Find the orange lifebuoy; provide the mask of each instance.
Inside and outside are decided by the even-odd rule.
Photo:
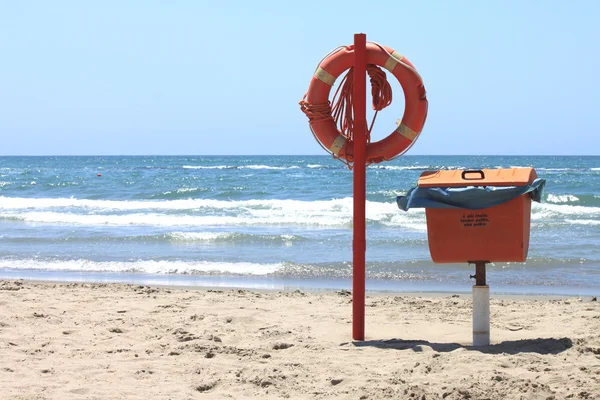
[[[391,159],[407,151],[415,142],[422,130],[426,119],[428,105],[423,81],[413,65],[407,58],[392,49],[369,41],[366,46],[366,52],[367,64],[372,64],[385,68],[394,75],[402,87],[405,99],[405,105],[404,114],[401,121],[393,132],[383,139],[376,142],[367,143],[366,164],[376,163]],[[311,80],[308,91],[303,101],[303,109],[309,117],[309,124],[317,140],[332,154],[349,162],[353,162],[353,142],[340,132],[330,112],[328,118],[311,118],[310,113],[306,111],[306,106],[311,107],[322,105],[329,108],[329,96],[336,79],[345,71],[351,68],[354,64],[354,46],[346,46],[335,51],[324,59],[317,68]]]

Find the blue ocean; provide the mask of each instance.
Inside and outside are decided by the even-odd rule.
[[[60,281],[113,282],[285,290],[296,289],[312,291],[350,289],[352,273],[352,172],[342,163],[325,155],[321,156],[162,156],[0,157],[0,278]],[[396,196],[407,193],[425,170],[484,168],[533,167],[546,182],[542,203],[533,203],[529,257],[525,263],[493,263],[487,267],[487,279],[493,293],[578,295],[598,295],[600,285],[600,157],[550,156],[404,156],[390,162],[367,167],[367,291],[428,292],[470,292],[474,265],[432,263],[428,248],[424,209],[398,210]]]

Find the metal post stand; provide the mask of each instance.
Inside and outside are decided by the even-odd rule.
[[[353,190],[354,194],[353,213],[353,315],[353,340],[364,340],[365,312],[365,264],[366,242],[366,215],[365,211],[366,203],[366,107],[366,34],[354,34],[354,79],[353,83],[354,143],[354,175]]]
[[[490,302],[489,287],[486,283],[486,261],[479,261],[475,262],[476,267],[476,272],[474,276],[476,282],[473,288],[473,346],[486,346],[490,344]]]

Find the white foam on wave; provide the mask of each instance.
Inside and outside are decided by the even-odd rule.
[[[17,198],[0,196],[0,210],[19,210],[28,209],[35,210],[57,208],[79,208],[93,210],[110,210],[114,211],[139,210],[184,210],[198,208],[205,204],[210,204],[210,200],[186,199],[166,201],[150,200],[145,201],[133,200],[97,200],[66,198]]]
[[[17,220],[32,223],[70,224],[89,225],[137,226],[191,227],[196,226],[226,226],[297,225],[331,227],[340,227],[349,226],[351,222],[350,214],[345,215],[341,214],[328,216],[302,213],[294,214],[271,214],[268,209],[262,212],[258,211],[249,216],[179,216],[150,213],[145,213],[118,215],[88,215],[51,212],[31,212],[11,214],[0,213],[0,219]]]
[[[94,200],[63,198],[54,199],[48,198],[14,198],[0,197],[0,218],[32,222],[62,224],[113,225],[186,226],[279,225],[295,225],[351,228],[353,216],[353,201],[352,197],[328,200],[312,201],[290,200],[248,200],[232,201],[208,199],[191,199],[152,201],[136,201]],[[366,208],[367,223],[376,222],[386,226],[400,227],[421,231],[425,229],[424,209],[411,210],[407,213],[399,210],[395,202],[381,202],[367,201]],[[600,207],[590,207],[562,204],[571,201],[578,201],[575,195],[550,195],[549,203],[533,203],[532,211],[532,220],[592,217],[600,217]]]
[[[91,225],[134,226],[188,227],[192,226],[249,225],[258,225],[267,223],[267,221],[261,221],[257,219],[239,217],[217,216],[186,216],[168,215],[152,213],[142,213],[115,215],[97,214],[77,214],[53,212],[26,212],[13,214],[0,213],[0,219],[8,219],[19,220],[25,222],[36,223]],[[275,218],[272,222],[279,223]]]
[[[101,211],[154,210],[179,210],[226,209],[257,210],[266,209],[283,210],[287,209],[291,211],[298,210],[325,210],[330,208],[337,209],[341,207],[351,207],[352,198],[348,198],[318,201],[282,200],[243,200],[239,201],[229,200],[199,199],[159,200],[149,200],[145,201],[133,200],[95,200],[68,198],[16,198],[0,196],[0,210],[21,210],[25,209],[34,210],[57,208],[81,208]]]
[[[133,272],[155,274],[184,274],[197,273],[257,275],[266,275],[276,272],[285,266],[281,263],[262,264],[245,262],[232,263],[200,261],[196,262],[184,261],[164,261],[144,260],[129,262],[103,261],[99,262],[82,259],[63,261],[44,261],[28,259],[22,260],[0,260],[0,268],[6,268],[24,270],[74,271],[89,272]]]
[[[549,194],[547,200],[550,203],[559,203],[574,202],[579,201],[579,198],[573,195],[567,194],[563,195],[559,195]]]
[[[261,240],[279,240],[284,243],[293,242],[301,238],[302,237],[291,234],[273,235],[261,235],[233,232],[188,232],[181,231],[177,232],[172,232],[165,235],[173,241],[182,242],[204,242],[229,241],[238,239]]]
[[[181,168],[188,169],[232,169],[236,167],[234,166],[219,165],[217,166],[195,166],[185,165]]]
[[[199,191],[204,191],[207,189],[203,188],[181,188],[176,190],[176,193],[180,194],[185,193],[187,193]],[[170,192],[165,192],[168,193],[172,193]]]
[[[464,167],[452,166],[421,166],[417,165],[413,166],[400,166],[378,165],[372,165],[367,168],[373,169],[396,170],[452,170],[465,169]]]
[[[600,225],[600,220],[595,220],[583,219],[579,220],[575,219],[568,219],[564,221],[570,224],[580,225],[595,226]]]
[[[570,205],[558,204],[542,203],[532,202],[532,219],[552,219],[577,216],[600,216],[600,207],[590,207]]]
[[[133,226],[194,226],[271,225],[295,225],[351,228],[353,216],[353,198],[347,198],[318,201],[280,200],[257,200],[235,201],[209,200],[177,200],[157,202],[80,200],[74,199],[20,199],[24,202],[13,199],[0,198],[0,218],[36,223]],[[366,206],[367,223],[377,222],[383,225],[422,230],[425,226],[423,210],[412,210],[408,213],[399,210],[395,202],[379,202],[367,201]],[[184,215],[163,212],[173,210],[192,210]],[[51,207],[67,207],[65,210]]]
[[[169,195],[174,193],[179,194],[191,193],[208,191],[208,189],[204,188],[197,187],[195,188],[182,188],[172,191],[167,191],[162,194],[167,195]]]
[[[0,196],[0,210],[37,210],[57,208],[79,208],[100,211],[119,211],[138,210],[142,211],[161,210],[185,210],[253,208],[283,208],[286,204],[294,207],[301,203],[324,203],[322,202],[306,202],[291,200],[247,200],[243,201],[200,199],[154,200],[97,200],[66,198],[17,198]]]
[[[423,210],[411,210],[405,215],[401,213],[394,215],[387,221],[380,222],[384,225],[391,227],[399,227],[413,231],[420,232],[426,232],[426,225],[425,214]]]
[[[239,166],[236,168],[243,169],[255,169],[276,170],[298,169],[301,167],[297,166],[293,166],[281,167],[276,166],[258,165],[248,165],[246,166]]]
[[[245,169],[262,170],[260,169],[269,170],[279,170],[298,169],[302,167],[298,166],[279,166],[257,165],[225,165],[207,166],[203,166],[185,165],[181,168],[188,169]],[[308,168],[316,168],[323,167],[319,165],[313,166],[309,165]]]
[[[172,232],[167,235],[172,239],[180,241],[204,241],[209,242],[213,241],[226,239],[235,235],[233,233],[221,232]]]
[[[384,203],[367,201],[366,208],[366,212],[367,220],[377,222],[384,226],[393,227],[401,227],[407,229],[418,231],[426,231],[425,213],[424,209],[412,209],[407,212],[400,210],[395,202],[391,203]]]

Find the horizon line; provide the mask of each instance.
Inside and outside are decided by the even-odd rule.
[[[21,154],[0,154],[0,157],[332,157],[331,154],[39,154],[35,155]],[[408,154],[395,158],[406,157],[499,157],[598,157],[600,154],[508,154],[418,154]]]

